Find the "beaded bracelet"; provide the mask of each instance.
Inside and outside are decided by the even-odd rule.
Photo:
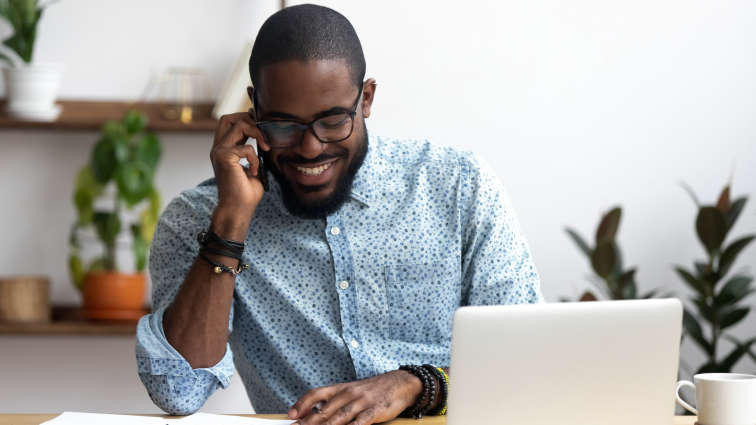
[[[448,375],[442,368],[433,366],[428,364],[422,366],[433,372],[437,379],[440,385],[440,398],[441,400],[436,408],[428,413],[430,415],[445,415],[447,410],[448,394]]]
[[[401,413],[401,416],[409,417],[413,417],[416,419],[421,419],[435,402],[435,394],[436,390],[435,380],[430,372],[421,366],[415,365],[403,365],[398,369],[405,370],[413,374],[421,380],[423,388],[422,394],[414,404]]]

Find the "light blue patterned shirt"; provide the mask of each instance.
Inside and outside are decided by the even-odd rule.
[[[153,292],[153,313],[142,318],[138,324],[136,351],[138,373],[153,401],[167,413],[186,414],[196,411],[218,387],[227,387],[236,366],[257,413],[282,413],[310,388],[361,379],[397,369],[400,364],[430,364],[449,366],[452,316],[458,306],[542,302],[538,273],[507,196],[492,170],[472,154],[421,142],[371,137],[365,162],[355,178],[351,195],[341,209],[322,220],[305,220],[290,215],[283,205],[275,179],[257,207],[248,234],[244,262],[251,266],[236,278],[226,353],[219,363],[209,368],[194,369],[167,341],[162,326],[163,313],[178,291],[200,248],[195,235],[208,226],[218,199],[216,182],[212,178],[172,199],[159,219],[149,258]]]

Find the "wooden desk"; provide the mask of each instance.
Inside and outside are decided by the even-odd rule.
[[[0,414],[0,425],[38,425],[43,422],[54,418],[58,414]],[[407,425],[411,424],[420,425],[445,425],[446,421],[444,415],[439,417],[428,417],[417,421],[413,419],[399,419],[386,423],[394,425]],[[694,425],[696,416],[678,416],[674,418],[673,425]],[[243,416],[276,419],[286,419],[285,415],[239,415]],[[609,423],[612,421],[606,421]]]

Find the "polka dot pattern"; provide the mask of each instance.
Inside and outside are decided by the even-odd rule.
[[[168,413],[188,414],[199,409],[214,390],[227,387],[235,366],[258,413],[283,413],[310,388],[360,379],[392,370],[405,363],[430,363],[448,366],[452,317],[457,306],[543,302],[538,274],[504,189],[490,168],[470,153],[417,141],[371,137],[366,161],[356,176],[350,199],[336,212],[323,220],[305,220],[290,215],[281,202],[280,189],[274,179],[258,207],[248,233],[244,260],[251,267],[237,277],[229,324],[230,334],[226,354],[218,364],[206,369],[193,369],[165,339],[161,316],[178,291],[199,249],[196,234],[207,227],[218,198],[214,179],[210,179],[174,198],[160,217],[150,254],[150,272],[153,284],[153,313],[142,318],[138,326],[136,352],[138,373],[153,401]]]

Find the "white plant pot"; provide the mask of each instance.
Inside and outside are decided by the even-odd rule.
[[[55,103],[62,75],[62,66],[55,64],[34,64],[18,67],[3,68],[7,96],[6,111],[7,115],[19,119],[27,120],[54,121],[60,113],[61,107]]]

